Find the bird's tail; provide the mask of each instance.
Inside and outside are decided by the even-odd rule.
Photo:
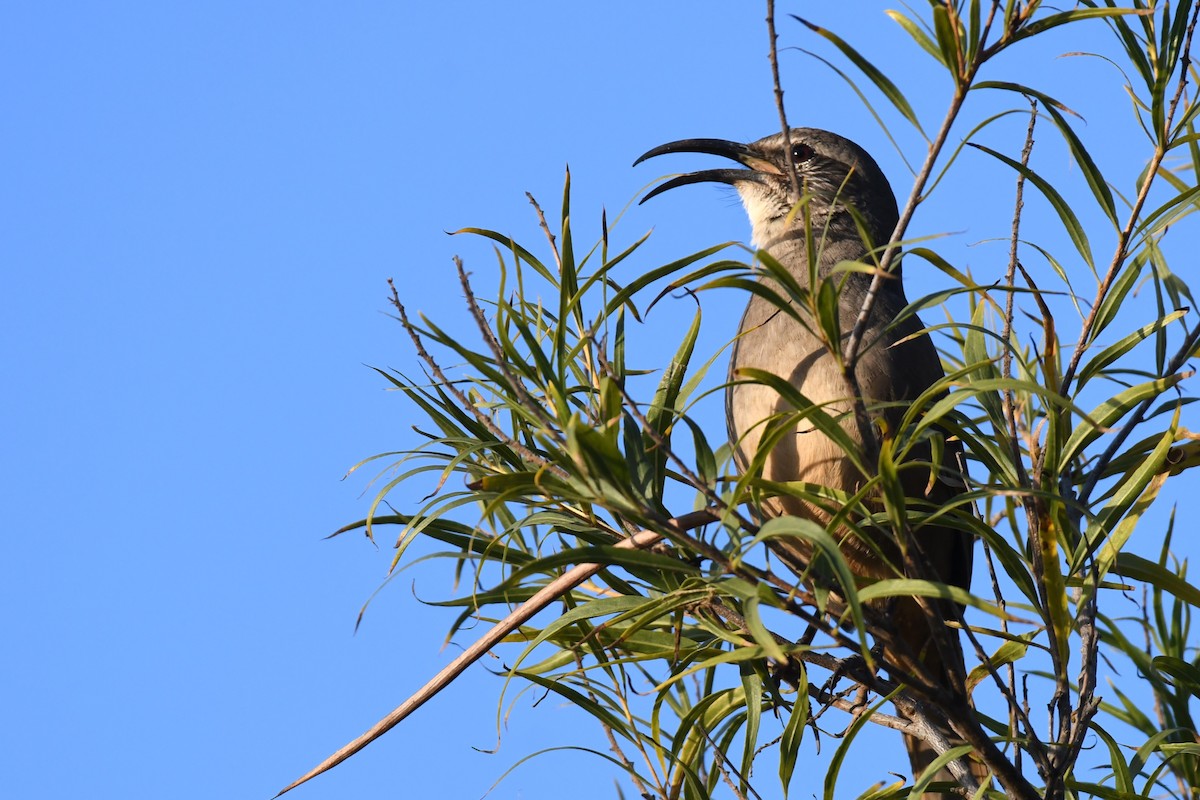
[[[930,640],[928,624],[924,613],[912,602],[912,609],[897,609],[899,618],[907,617],[903,610],[912,610],[921,617],[918,629],[923,631],[924,648],[912,648],[921,655],[921,661],[931,675],[940,678],[941,686],[965,686],[966,669],[957,631],[951,630],[946,638],[952,645],[951,652],[944,655]],[[904,741],[909,757],[914,781],[920,777],[940,755],[931,745],[917,737],[905,736]],[[963,760],[978,784],[982,784],[991,773],[982,762],[969,756]],[[942,791],[926,792],[921,795],[922,800],[962,800],[966,796],[962,789],[958,791]],[[932,781],[955,786],[960,784],[948,768],[943,767],[933,777]],[[949,729],[943,729],[941,734],[954,745],[963,744],[960,738]],[[903,636],[910,645],[922,640],[915,637]],[[902,635],[904,626],[900,625]]]
[[[904,736],[905,746],[908,752],[914,780],[923,775],[926,770],[939,755],[926,741],[910,736]],[[963,800],[971,795],[960,789],[956,791],[927,791],[921,794],[922,800]],[[964,760],[976,782],[982,785],[990,773],[982,762],[969,758]],[[943,767],[931,778],[935,782],[957,786],[957,780],[948,768]],[[944,735],[952,742],[956,741],[955,735],[950,731],[943,731]]]

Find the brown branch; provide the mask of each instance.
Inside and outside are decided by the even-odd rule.
[[[387,732],[450,684],[472,664],[519,627],[559,598],[593,576],[605,567],[601,564],[585,563],[575,566],[551,582],[497,623],[491,629],[427,682],[423,687],[361,735],[345,745],[304,775],[281,790],[277,797],[342,763]],[[617,543],[615,547],[626,549],[645,549],[664,539],[664,532],[644,530]],[[715,517],[708,511],[696,511],[668,521],[669,526],[680,532],[715,521]]]
[[[778,64],[774,0],[767,0],[767,11],[766,22],[769,40],[769,51],[768,56],[771,69],[775,104],[780,119],[781,131],[785,142],[789,141],[790,129],[786,116]],[[801,196],[801,190],[800,181],[790,146],[784,146],[784,152],[785,160],[792,189],[798,203]]]
[[[531,193],[526,192],[526,196],[534,208],[539,220],[539,225],[547,238],[552,250],[560,275],[562,272],[562,260],[557,245],[556,238],[550,229],[543,212],[540,206]]]
[[[1095,695],[1097,680],[1099,648],[1099,633],[1096,626],[1097,606],[1097,593],[1093,591],[1083,597],[1077,616],[1077,623],[1080,639],[1081,664],[1078,680],[1078,701],[1077,708],[1070,718],[1071,727],[1059,775],[1063,775],[1073,767],[1090,731],[1089,723],[1100,707],[1100,701]],[[1093,560],[1090,564],[1091,578],[1094,585],[1100,580]],[[1077,596],[1083,593],[1077,589]]]

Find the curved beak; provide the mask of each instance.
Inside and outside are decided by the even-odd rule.
[[[781,175],[781,171],[760,153],[749,146],[741,143],[717,139],[687,139],[668,143],[654,148],[643,154],[634,162],[634,166],[650,158],[668,153],[685,152],[695,152],[721,156],[738,162],[748,169],[713,169],[679,175],[664,182],[647,193],[638,204],[643,203],[655,196],[675,187],[700,182],[718,182],[732,185],[746,181],[761,181],[764,174]]]

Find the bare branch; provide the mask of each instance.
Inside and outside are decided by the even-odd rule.
[[[778,64],[777,47],[777,37],[775,25],[775,8],[774,0],[767,0],[767,11],[766,22],[769,40],[769,51],[768,56],[771,69],[775,104],[780,119],[781,131],[786,142],[790,138],[790,129],[786,116]],[[791,185],[795,197],[799,199],[801,195],[801,187],[792,152],[790,147],[784,147],[786,165]]]
[[[574,567],[541,589],[532,597],[494,625],[487,633],[465,650],[413,695],[365,732],[341,748],[307,773],[281,790],[277,797],[338,765],[383,735],[455,680],[463,671],[511,633],[559,598],[593,576],[603,568],[602,564],[584,563]],[[659,542],[665,536],[661,531],[644,530],[617,543],[615,547],[627,549],[645,549]],[[696,511],[668,521],[669,526],[680,532],[712,522],[716,519],[709,511]]]

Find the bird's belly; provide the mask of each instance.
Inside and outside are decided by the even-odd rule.
[[[736,357],[739,368],[752,368],[770,372],[790,384],[810,403],[800,408],[770,387],[750,380],[743,374],[734,374],[727,399],[731,433],[743,467],[762,457],[761,477],[773,482],[803,482],[851,494],[862,488],[865,478],[836,442],[818,430],[813,421],[813,411],[823,412],[837,422],[850,440],[860,444],[850,390],[835,359],[819,339],[792,319],[779,313],[756,325],[744,323]],[[766,500],[760,507],[766,514],[800,516],[826,527],[837,505],[833,502],[814,502],[786,494]],[[880,566],[865,544],[854,537],[841,537],[843,551],[855,572],[861,575],[880,575]],[[800,541],[776,541],[773,548],[795,565],[807,562],[811,555]],[[778,438],[768,453],[758,454],[765,433]]]
[[[762,475],[771,481],[804,481],[853,492],[862,479],[835,442],[817,430],[813,420],[813,412],[822,412],[835,419],[854,441],[858,440],[849,389],[836,362],[819,339],[793,320],[780,314],[744,331],[738,343],[738,364],[740,368],[753,368],[772,373],[793,386],[812,406],[801,409],[768,386],[734,375],[735,384],[729,388],[729,408],[731,432],[746,464],[753,459],[766,430],[787,421],[787,429],[767,457]]]

